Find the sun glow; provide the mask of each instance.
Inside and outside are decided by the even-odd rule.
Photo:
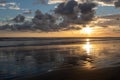
[[[92,33],[92,28],[91,28],[88,26],[82,29],[82,33],[87,34],[88,34],[88,35]]]

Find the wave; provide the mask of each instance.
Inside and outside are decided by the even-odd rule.
[[[104,38],[102,37],[96,38],[98,37],[94,37],[90,38],[0,38],[0,47],[11,47],[26,46],[39,46],[54,45],[59,45],[74,44],[80,44],[84,43],[88,41],[90,42],[94,42],[109,41],[120,41],[120,37],[113,37],[115,38],[108,37]]]
[[[25,41],[38,40],[79,40],[77,39],[82,40],[80,39],[84,40],[86,39],[95,40],[104,40],[102,39],[107,40],[120,40],[120,37],[0,37],[0,41]]]

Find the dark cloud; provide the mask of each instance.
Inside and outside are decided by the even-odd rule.
[[[39,29],[39,30],[47,32],[50,31],[62,31],[60,30],[64,31],[62,30],[69,30],[74,28],[68,27],[68,24],[65,22],[58,24],[60,25],[55,24],[56,20],[56,19],[53,15],[47,14],[49,13],[44,14],[39,10],[38,9],[35,13],[35,15],[33,19],[32,20],[33,24],[34,24],[33,28],[35,29]]]
[[[20,14],[16,16],[13,20],[13,21],[17,23],[22,22],[24,22],[25,18],[23,15]]]
[[[82,28],[73,26],[71,25],[78,24],[85,24],[92,20],[92,17],[93,19],[95,13],[93,8],[97,7],[95,3],[90,3],[88,2],[79,4],[79,3],[74,0],[68,0],[70,1],[58,4],[58,7],[53,10],[54,12],[52,14],[46,13],[45,14],[40,11],[41,10],[36,10],[35,13],[35,15],[33,19],[32,18],[32,22],[26,24],[25,21],[25,17],[22,15],[18,15],[12,20],[17,23],[22,22],[25,22],[24,23],[19,26],[17,25],[13,27],[9,26],[13,29],[12,30],[38,30],[46,32],[59,31],[74,30],[78,30]],[[82,15],[79,15],[80,14]],[[81,17],[78,17],[79,16]]]
[[[84,4],[79,4],[79,8],[80,8],[82,14],[86,14],[92,11],[94,7],[95,9],[96,5],[95,3],[82,3]]]
[[[103,6],[113,6],[115,2],[119,2],[119,0],[75,0],[76,2],[81,3],[90,2],[94,2],[98,4],[99,6],[99,4]],[[67,1],[71,1],[69,0],[49,0],[48,4],[49,3],[53,4],[51,3],[55,4],[53,3],[59,3]],[[115,4],[120,5],[118,3]]]
[[[80,3],[80,4],[74,0],[72,0],[68,1],[66,4],[66,2],[62,3],[61,2],[55,10],[56,15],[57,14],[61,14],[59,15],[64,16],[64,22],[66,19],[67,23],[72,24],[70,23],[74,23],[79,24],[77,23],[82,24],[83,24],[87,23],[92,20],[93,17],[94,19],[95,12],[94,8],[98,5],[92,2],[86,1],[88,2]],[[81,17],[78,17],[79,16]]]
[[[0,3],[6,3],[6,0],[0,0]]]
[[[94,3],[82,3],[84,4],[79,4],[79,8],[81,13],[81,18],[84,20],[90,20],[94,17],[95,11],[94,9],[97,5]]]
[[[120,7],[120,0],[118,0],[118,1],[114,3],[116,8]]]
[[[78,3],[76,1],[72,0],[68,1],[67,3],[63,3],[59,4],[57,8],[55,9],[55,13],[64,14],[74,14],[74,9],[76,5],[77,7]]]
[[[43,14],[40,10],[36,10],[35,15],[34,17],[38,19],[42,19],[43,18]]]

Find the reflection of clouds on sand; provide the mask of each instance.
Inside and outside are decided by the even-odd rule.
[[[94,59],[93,63],[94,65],[97,69],[100,68],[110,67],[114,67],[118,65],[119,67],[119,64],[116,64],[120,62],[120,57],[118,55],[120,54],[119,51],[119,45],[120,47],[119,41],[117,42],[118,41],[114,42],[111,41],[109,44],[109,41],[106,45],[104,42],[100,44],[93,44],[94,48],[94,52],[93,55]],[[117,65],[112,65],[115,64]]]
[[[95,64],[92,63],[93,61],[92,57],[89,56],[93,56],[92,51],[93,46],[92,45],[90,42],[90,39],[86,39],[86,42],[83,46],[83,48],[88,56],[88,58],[87,56],[85,61],[83,61],[83,68],[90,70],[95,68],[94,67],[93,65]]]
[[[119,54],[120,54],[119,52],[119,48],[120,46],[119,41],[113,42],[115,41],[108,41],[110,42],[105,41],[101,42],[100,40],[99,43],[94,43],[96,42],[92,43],[94,42],[89,42],[89,40],[86,40],[86,43],[82,46],[85,51],[86,54],[92,57],[86,59],[86,61],[84,61],[84,65],[83,67],[87,69],[96,69],[108,67],[112,67],[119,66],[120,59]],[[115,64],[117,65],[114,65]]]
[[[11,77],[14,77],[20,75],[27,75],[31,74],[38,73],[42,74],[53,70],[60,70],[66,68],[71,68],[76,67],[88,70],[90,70],[102,68],[113,67],[120,66],[120,60],[119,51],[120,45],[119,40],[103,41],[99,40],[99,39],[95,41],[92,39],[86,39],[86,41],[80,44],[61,45],[55,45],[41,46],[37,46],[19,47],[14,47],[0,48],[0,70],[2,75],[5,75],[5,77],[9,77],[6,75],[10,74]]]
[[[92,65],[92,63],[88,61],[84,61],[83,69],[84,68],[88,70],[91,70],[95,68],[94,65],[93,63]]]

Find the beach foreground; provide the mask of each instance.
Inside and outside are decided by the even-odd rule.
[[[111,67],[113,68],[109,68],[94,70],[87,70],[76,68],[72,68],[60,70],[51,72],[45,74],[32,77],[33,76],[29,77],[31,76],[27,77],[21,79],[24,80],[120,80],[120,67]]]
[[[120,51],[120,38],[110,38],[112,39],[107,38],[103,38],[77,39],[48,39],[21,39],[17,39],[13,38],[15,39],[1,39],[1,46],[2,45],[0,49],[0,80],[120,80]],[[13,45],[14,42],[17,43]],[[35,44],[39,43],[38,44],[38,45]]]

